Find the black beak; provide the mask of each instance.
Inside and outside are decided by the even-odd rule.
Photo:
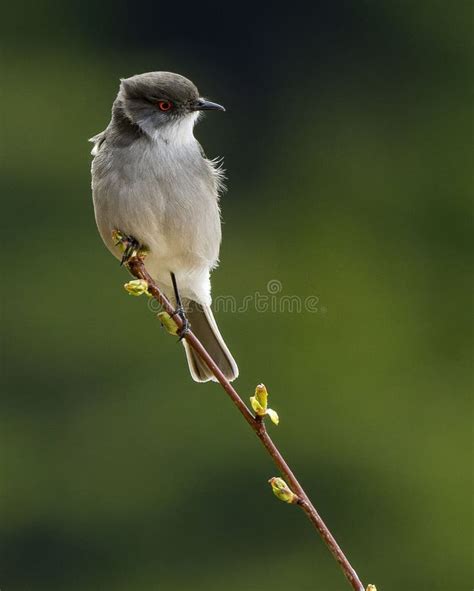
[[[210,110],[214,110],[225,111],[224,107],[216,103],[200,98],[194,102],[192,106],[192,110],[197,111]]]

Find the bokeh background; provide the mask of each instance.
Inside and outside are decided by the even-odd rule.
[[[106,2],[6,2],[2,9],[2,166],[4,377],[0,424],[2,445],[1,588],[6,591],[271,590],[340,590],[349,588],[325,547],[300,512],[275,500],[266,482],[276,471],[244,421],[216,384],[198,385],[190,381],[181,347],[162,331],[143,298],[130,298],[121,288],[128,275],[107,252],[96,233],[90,194],[90,147],[86,139],[106,127],[119,78],[150,70],[173,70],[194,79],[203,94],[224,104],[228,112],[209,114],[195,132],[210,157],[224,156],[230,187],[222,202],[225,225],[220,267],[213,275],[214,296],[264,294],[271,279],[282,283],[281,295],[318,296],[318,312],[217,313],[218,320],[241,368],[237,387],[246,399],[261,380],[266,383],[282,423],[271,431],[365,583],[376,583],[380,591],[471,589],[472,535],[470,445],[471,401],[470,205],[472,2],[338,0],[276,6],[110,1]]]

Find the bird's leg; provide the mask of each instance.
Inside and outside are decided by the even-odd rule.
[[[124,233],[119,230],[114,230],[112,236],[115,242],[116,242],[116,246],[120,246],[122,253],[121,266],[127,263],[132,257],[137,256],[142,256],[146,253],[146,249],[132,236]]]
[[[187,319],[178,288],[175,274],[172,272],[170,273],[171,277],[177,306],[171,317],[178,315],[181,319],[184,325],[178,330],[179,340],[182,340],[190,330],[191,326],[189,320]]]

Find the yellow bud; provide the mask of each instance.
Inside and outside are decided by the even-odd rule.
[[[266,410],[267,408],[268,393],[266,388],[264,384],[258,384],[255,390],[255,396],[261,406]]]
[[[254,396],[250,397],[251,406],[256,414],[260,416],[264,416],[267,412],[267,406],[268,392],[263,384],[260,384],[256,387]]]
[[[255,413],[260,416],[264,416],[266,414],[266,410],[260,404],[258,400],[255,396],[251,396],[250,399],[251,405]]]
[[[367,591],[377,591],[375,585],[371,584],[370,583],[367,587]]]
[[[115,229],[112,233],[112,238],[116,244],[116,246],[118,246],[122,252],[125,250],[125,246],[123,240],[124,240],[124,236],[120,231]]]
[[[270,418],[272,422],[276,425],[280,424],[279,423],[279,417],[276,411],[272,409],[268,408],[266,412],[266,413]]]
[[[137,279],[124,284],[124,288],[130,295],[137,296],[148,293],[148,284],[145,280]]]
[[[167,331],[170,334],[174,336],[178,336],[178,330],[179,332],[178,326],[170,315],[167,312],[163,311],[159,313],[158,312],[157,316],[160,321],[162,325]]]
[[[268,415],[273,423],[277,426],[279,422],[279,418],[277,412],[267,407],[268,399],[268,392],[264,384],[260,384],[256,387],[254,396],[250,397],[250,400],[252,408],[256,414],[261,417]]]
[[[298,498],[291,490],[284,480],[279,477],[272,477],[268,482],[270,483],[273,492],[278,499],[284,502],[292,504],[297,502]]]

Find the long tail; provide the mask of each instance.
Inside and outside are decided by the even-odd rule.
[[[236,363],[225,343],[218,328],[210,307],[199,304],[193,301],[183,302],[187,317],[190,322],[192,331],[201,342],[219,368],[230,382],[238,377],[239,371]],[[205,382],[210,380],[217,381],[205,363],[201,359],[197,353],[183,340],[185,350],[190,372],[193,379],[198,382]]]

